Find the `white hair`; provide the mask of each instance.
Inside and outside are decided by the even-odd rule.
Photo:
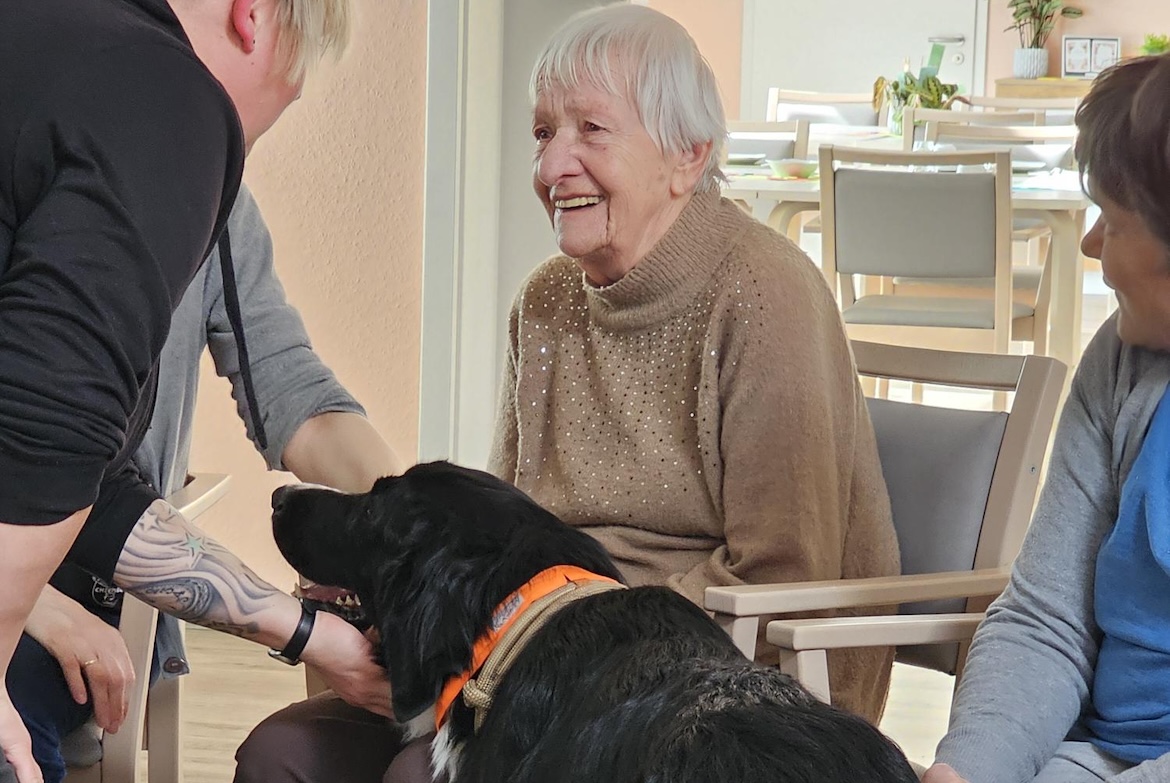
[[[339,58],[348,44],[351,27],[351,0],[279,0],[276,4],[278,25],[280,30],[279,55],[284,61],[290,83],[295,83],[307,75],[327,54]]]
[[[695,192],[717,191],[723,178],[719,165],[727,136],[725,115],[714,73],[685,29],[673,19],[648,7],[623,3],[604,6],[576,14],[554,34],[535,64],[530,83],[530,97],[535,105],[539,95],[550,88],[571,90],[583,83],[631,100],[647,133],[662,153],[678,153],[709,141],[712,146]]]

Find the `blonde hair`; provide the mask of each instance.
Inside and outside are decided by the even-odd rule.
[[[530,83],[530,97],[535,105],[539,94],[551,88],[573,89],[584,82],[616,96],[627,96],[634,106],[643,126],[660,151],[678,153],[702,143],[711,142],[711,150],[695,191],[717,191],[723,178],[719,165],[726,139],[726,120],[714,73],[685,29],[673,19],[648,7],[622,3],[593,9],[576,14],[554,34],[535,64]]]
[[[291,83],[297,82],[309,74],[318,63],[328,54],[338,59],[349,43],[352,20],[351,0],[277,0],[277,21],[280,29],[279,56],[284,60],[288,78]]]

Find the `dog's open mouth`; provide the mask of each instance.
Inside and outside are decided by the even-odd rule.
[[[303,579],[294,588],[294,595],[316,610],[329,612],[339,616],[364,632],[371,624],[364,611],[359,597],[352,591],[338,587],[316,584]]]

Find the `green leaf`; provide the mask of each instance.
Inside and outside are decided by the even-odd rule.
[[[1083,15],[1083,10],[1076,8],[1066,7],[1061,10],[1061,16],[1065,18],[1081,18]]]

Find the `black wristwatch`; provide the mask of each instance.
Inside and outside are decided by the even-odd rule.
[[[268,653],[270,657],[292,666],[299,665],[300,657],[309,639],[315,623],[316,610],[301,602],[302,610],[299,622],[289,641],[282,650],[270,649]]]

